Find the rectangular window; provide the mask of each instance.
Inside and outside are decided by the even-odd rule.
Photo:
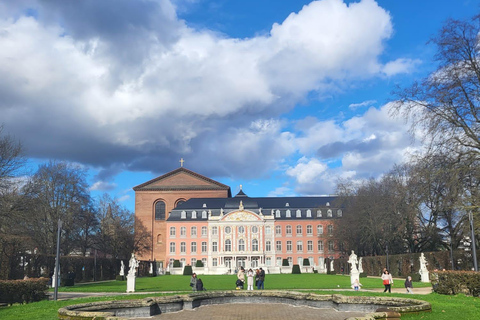
[[[266,235],[270,235],[271,233],[271,227],[270,226],[266,226],[265,229],[265,233]]]
[[[318,240],[318,250],[319,252],[323,252],[324,250],[324,244],[322,240]]]
[[[323,225],[317,225],[317,234],[321,235],[322,233],[323,235]]]
[[[307,225],[307,230],[306,228],[307,235],[312,235],[313,233],[313,229],[312,225]]]
[[[218,243],[216,242],[212,242],[212,250],[213,252],[217,252],[218,250]]]
[[[202,226],[201,231],[201,235],[202,237],[206,237],[207,235],[207,228],[206,226]]]
[[[186,242],[181,242],[180,247],[180,252],[182,253],[186,253]]]
[[[314,251],[313,250],[313,241],[307,241],[307,250],[310,252]]]
[[[191,258],[191,266],[195,266],[196,264],[197,259],[195,258]]]
[[[327,230],[327,231],[329,235],[333,234],[333,225],[328,225]]]
[[[303,242],[301,241],[297,241],[297,252],[303,252]]]
[[[175,247],[175,242],[171,242],[170,245],[170,253],[175,253],[176,248]]]
[[[202,253],[206,253],[207,251],[207,242],[202,242],[202,248],[201,246]]]
[[[271,257],[267,257],[266,260],[266,264],[267,266],[271,266]]]
[[[212,264],[215,268],[218,264],[217,260],[218,262],[217,258],[213,258],[212,260]]]
[[[185,237],[186,235],[186,227],[181,227],[180,231],[180,235],[181,237]]]
[[[175,237],[176,233],[176,228],[174,227],[170,227],[170,237]]]
[[[192,242],[191,245],[191,251],[192,253],[196,253],[197,251],[197,244],[196,242]]]
[[[287,252],[292,252],[292,241],[287,241],[286,246]]]
[[[195,226],[191,227],[191,235],[192,237],[196,237],[197,235],[197,228],[198,227]]]
[[[302,235],[302,227],[301,225],[297,225],[296,230],[297,237],[298,235]]]
[[[281,252],[282,250],[282,242],[280,241],[276,241],[276,250],[277,252]]]
[[[267,252],[270,252],[271,250],[271,243],[270,241],[266,241],[266,243],[265,247]]]
[[[328,250],[331,252],[335,251],[334,250],[334,243],[331,239],[329,242],[328,240]]]
[[[276,226],[275,228],[275,232],[276,236],[281,236],[282,232],[281,231],[281,226]]]
[[[280,266],[278,267],[282,266],[282,258],[281,257],[277,257],[276,260],[276,266]]]
[[[211,232],[212,230],[212,235],[218,235],[218,229],[215,225],[213,228],[212,226]]]
[[[287,225],[286,228],[286,233],[287,235],[291,235],[292,233],[292,227],[289,225]]]

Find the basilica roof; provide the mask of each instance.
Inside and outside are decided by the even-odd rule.
[[[181,204],[172,210],[169,215],[168,221],[195,220],[207,220],[209,216],[217,216],[240,210],[247,210],[258,214],[267,215],[272,215],[277,219],[313,219],[332,218],[341,216],[341,209],[334,207],[337,196],[303,197],[249,197],[241,190],[236,196],[231,198],[192,198]]]

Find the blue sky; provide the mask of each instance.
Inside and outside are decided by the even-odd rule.
[[[185,167],[231,186],[233,194],[238,192],[240,183],[249,196],[333,195],[338,178],[357,180],[379,176],[421,149],[419,131],[414,144],[408,133],[408,125],[390,116],[389,103],[395,98],[390,94],[396,85],[405,86],[435,70],[435,48],[427,42],[448,18],[465,19],[479,12],[479,1],[388,0],[256,1],[157,0],[49,1],[30,0],[0,1],[0,120],[6,133],[12,134],[23,143],[32,168],[48,160],[63,160],[76,163],[88,169],[92,195],[109,192],[133,212],[135,199],[132,187],[179,167],[180,158],[185,159]]]

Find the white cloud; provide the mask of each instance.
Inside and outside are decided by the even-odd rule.
[[[391,16],[373,0],[365,0],[347,5],[339,0],[314,1],[297,13],[290,14],[284,21],[273,25],[269,34],[246,39],[235,39],[206,30],[195,30],[176,17],[175,8],[169,0],[144,0],[133,6],[131,1],[115,1],[119,9],[113,13],[105,9],[111,1],[77,2],[73,5],[54,5],[49,2],[31,0],[20,2],[6,13],[0,14],[0,78],[0,111],[7,130],[21,138],[31,157],[71,159],[88,165],[155,171],[165,170],[181,156],[189,156],[206,173],[225,176],[236,175],[252,177],[284,165],[288,158],[308,156],[287,172],[301,184],[316,179],[326,179],[327,163],[313,158],[319,149],[339,142],[345,143],[375,135],[378,141],[397,143],[402,138],[395,135],[397,123],[387,120],[385,111],[372,108],[363,116],[351,119],[343,124],[315,119],[298,132],[286,130],[287,124],[277,118],[289,111],[310,92],[315,91],[320,98],[351,81],[408,71],[409,61],[400,59],[383,66],[379,61],[385,42],[393,33]],[[113,186],[99,181],[91,187],[96,191]],[[354,162],[346,159],[349,170],[355,170]],[[36,14],[25,16],[26,9],[33,9]]]
[[[398,60],[388,62],[384,65],[382,71],[385,75],[389,76],[393,76],[397,74],[404,73],[410,73],[414,71],[417,66],[421,63],[421,61],[417,59],[412,60],[412,59],[399,58]]]
[[[354,110],[355,110],[361,107],[369,106],[378,102],[375,100],[368,100],[360,103],[356,103],[352,104],[349,105],[349,109]]]

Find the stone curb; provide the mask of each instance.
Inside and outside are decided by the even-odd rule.
[[[87,303],[67,306],[59,309],[58,314],[59,319],[73,320],[92,319],[119,320],[134,316],[145,316],[193,309],[202,305],[220,304],[240,302],[255,303],[283,303],[300,306],[324,306],[333,304],[335,309],[348,308],[352,305],[359,304],[372,307],[381,306],[376,312],[365,313],[365,317],[348,318],[349,320],[386,319],[399,319],[401,313],[431,312],[431,305],[425,301],[413,299],[392,297],[379,297],[345,296],[340,294],[324,295],[287,291],[213,291],[211,292],[202,292],[182,295],[155,297],[134,300],[104,301]]]

